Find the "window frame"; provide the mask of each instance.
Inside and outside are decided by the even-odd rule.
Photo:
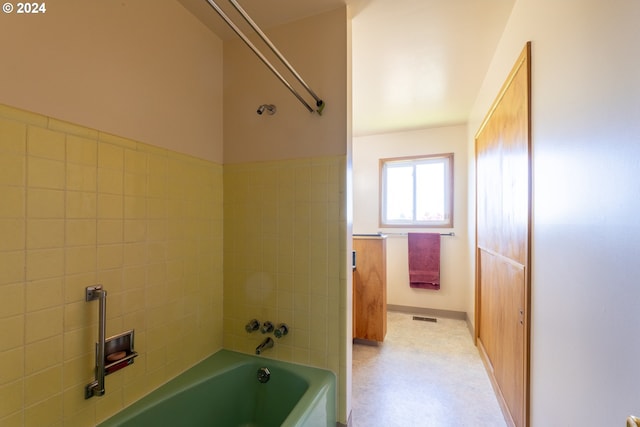
[[[454,202],[454,153],[440,153],[442,154],[422,155],[387,158],[379,158],[379,211],[378,220],[380,228],[452,228],[454,223]],[[442,160],[445,167],[445,181],[444,185],[445,209],[445,219],[441,221],[418,221],[414,220],[403,222],[396,221],[388,222],[385,217],[386,197],[386,165],[393,163],[405,163],[414,167],[417,165],[426,161],[430,162],[438,159]],[[416,199],[415,172],[413,194],[414,210],[413,214],[415,219]]]

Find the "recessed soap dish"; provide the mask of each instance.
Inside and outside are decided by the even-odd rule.
[[[134,329],[111,337],[105,340],[105,375],[108,375],[121,369],[133,363],[138,354],[134,349]]]

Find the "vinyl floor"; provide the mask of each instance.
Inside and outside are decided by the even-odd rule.
[[[506,425],[488,377],[465,322],[461,320],[438,318],[436,323],[414,320],[412,313],[388,312],[386,338],[378,346],[360,343],[353,343],[352,427],[457,427],[464,426],[505,427]]]

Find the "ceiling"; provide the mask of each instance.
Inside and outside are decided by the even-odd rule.
[[[352,45],[353,129],[354,136],[392,132],[465,123],[512,8],[514,0],[238,0],[240,4],[260,27],[264,29],[327,11],[348,4],[352,11]],[[236,36],[204,0],[177,0],[224,40]],[[217,0],[217,4],[231,16],[237,16],[225,0]]]

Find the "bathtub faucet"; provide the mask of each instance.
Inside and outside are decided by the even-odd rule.
[[[272,338],[268,337],[257,347],[256,348],[256,355],[260,355],[264,350],[271,348],[274,346],[274,342]]]

